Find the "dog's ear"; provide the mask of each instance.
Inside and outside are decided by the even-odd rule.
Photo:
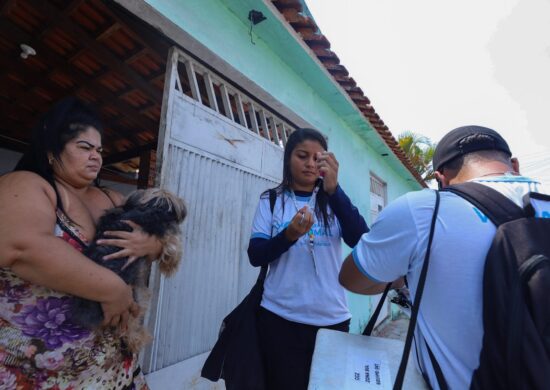
[[[177,223],[182,223],[185,219],[187,215],[187,210],[186,206],[184,202],[181,198],[177,197],[175,197],[174,205],[173,208],[175,212],[176,216],[176,219]]]
[[[169,208],[173,214],[175,222],[179,224],[183,222],[187,215],[187,209],[183,200],[179,197],[173,193],[165,190],[164,193],[164,199],[169,203]]]
[[[123,206],[124,210],[128,211],[129,210],[135,209],[141,206],[143,198],[144,192],[144,190],[136,190],[131,193],[127,198]]]
[[[179,224],[187,217],[187,210],[183,200],[171,192],[164,189],[154,188],[150,188],[145,190],[136,190],[128,197],[124,206],[125,211],[129,211],[138,209],[144,211],[151,210],[149,209],[163,210],[171,215],[172,220]]]

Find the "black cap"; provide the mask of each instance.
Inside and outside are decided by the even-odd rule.
[[[501,135],[491,129],[479,126],[472,125],[456,128],[445,135],[437,145],[433,157],[433,167],[436,172],[445,164],[457,157],[481,150],[499,150],[504,152],[511,156],[511,152],[508,145]]]

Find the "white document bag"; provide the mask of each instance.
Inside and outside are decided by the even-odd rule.
[[[404,347],[404,341],[369,336],[357,335],[326,329],[320,329],[317,334],[315,349],[312,362],[308,390],[392,390]],[[423,378],[410,357],[402,389],[410,390],[427,389]]]

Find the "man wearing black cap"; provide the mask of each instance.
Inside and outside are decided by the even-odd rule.
[[[512,154],[506,141],[495,130],[479,126],[465,126],[453,130],[444,137],[437,146],[433,158],[433,163],[436,179],[441,187],[485,177],[514,176],[519,174],[519,165],[517,159],[511,158]]]
[[[473,371],[478,367],[483,335],[482,310],[482,282],[485,259],[496,229],[486,216],[461,197],[449,192],[441,192],[441,201],[431,250],[430,265],[426,282],[413,345],[418,366],[427,376],[433,388],[439,388],[426,346],[430,347],[450,389],[464,389],[470,387]],[[426,251],[429,231],[435,203],[435,195],[430,189],[406,194],[393,202],[381,213],[369,232],[365,234],[344,263],[340,275],[340,283],[350,291],[367,295],[380,293],[389,281],[398,287],[403,284],[402,277],[406,275],[413,300]],[[512,155],[506,141],[495,131],[481,126],[464,126],[451,131],[437,145],[433,160],[436,178],[440,188],[468,181],[474,181],[494,188],[521,206],[523,194],[539,190],[539,183],[519,174],[519,163]]]

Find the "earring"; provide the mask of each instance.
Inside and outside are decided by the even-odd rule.
[[[52,165],[53,163],[53,158],[49,158],[48,161],[49,165]]]

